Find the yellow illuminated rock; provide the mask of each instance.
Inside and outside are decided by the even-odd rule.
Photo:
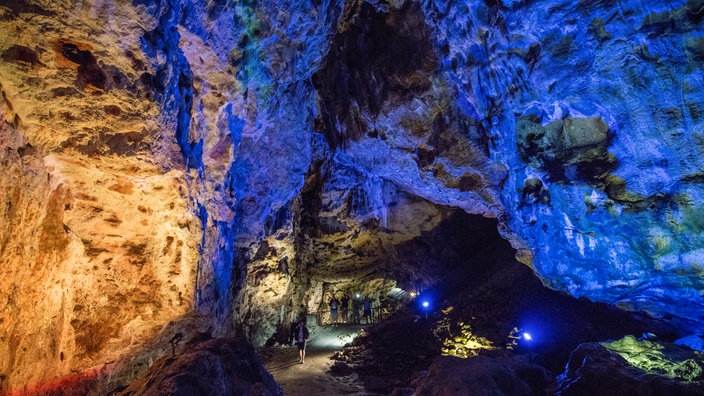
[[[39,389],[44,385],[85,372],[85,379],[109,372],[117,374],[140,370],[139,365],[117,364],[123,359],[146,362],[169,345],[157,338],[169,323],[193,312],[194,280],[199,255],[197,245],[190,242],[200,240],[201,223],[191,215],[178,147],[160,119],[158,105],[133,88],[141,72],[150,68],[139,54],[140,18],[131,8],[115,6],[117,15],[105,20],[103,13],[107,11],[95,5],[73,8],[47,2],[44,14],[1,8],[0,31],[7,32],[0,40],[0,52],[15,45],[38,58],[5,58],[0,65],[0,81],[2,93],[0,135],[0,305],[0,390]]]

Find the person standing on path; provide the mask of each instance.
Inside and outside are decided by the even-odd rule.
[[[349,301],[350,299],[346,292],[341,299],[341,309],[342,319],[343,323],[349,323]]]
[[[370,324],[372,321],[372,301],[370,297],[366,296],[363,302],[363,313],[364,317],[366,320],[366,324]]]
[[[360,301],[360,297],[357,293],[352,301],[352,323],[355,324],[361,324],[361,318],[360,311],[362,303],[361,299]]]
[[[331,324],[336,325],[338,322],[338,311],[340,303],[340,302],[334,294],[329,302],[331,319]]]
[[[306,326],[305,321],[301,320],[298,325],[296,329],[296,338],[299,354],[300,360],[299,358],[299,363],[304,364],[305,357],[306,341],[309,336],[309,331]]]

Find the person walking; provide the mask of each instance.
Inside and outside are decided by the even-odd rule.
[[[309,337],[309,331],[306,326],[305,321],[301,320],[298,325],[296,329],[296,338],[299,354],[300,360],[299,358],[299,363],[304,364],[307,338]]]

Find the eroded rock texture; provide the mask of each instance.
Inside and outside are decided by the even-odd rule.
[[[638,2],[592,1],[406,1],[318,0],[298,2],[135,0],[131,2],[26,0],[0,3],[1,172],[0,195],[0,390],[43,389],[75,372],[109,390],[130,380],[156,357],[169,351],[168,340],[177,332],[207,331],[217,336],[241,333],[257,344],[266,341],[278,325],[304,312],[318,312],[332,291],[360,292],[382,300],[417,283],[432,286],[455,266],[463,266],[490,226],[497,228],[548,287],[662,317],[691,333],[703,331],[702,234],[703,33],[701,1]]]
[[[609,344],[588,343],[580,345],[573,353],[563,372],[549,391],[551,394],[572,395],[584,395],[604,392],[625,395],[631,394],[640,395],[655,393],[662,395],[702,395],[701,381],[697,380],[702,377],[701,355],[687,348],[680,348],[671,344],[661,344],[635,340],[632,336]]]
[[[141,49],[139,37],[154,19],[136,9],[99,4],[82,6],[50,2],[29,4],[17,2],[0,7],[3,36],[0,81],[2,88],[2,159],[0,228],[0,389],[41,389],[42,384],[80,371],[86,378],[121,370],[119,360],[132,356],[143,365],[155,351],[146,351],[167,323],[192,311],[196,267],[201,226],[185,194],[186,180],[179,147],[163,123],[159,104],[152,99],[154,87],[142,83],[153,67]]]

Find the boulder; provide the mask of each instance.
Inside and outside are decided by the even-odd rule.
[[[701,372],[702,363],[701,356],[686,348],[671,344],[665,344],[646,341],[639,341],[632,337],[627,337],[613,344],[589,343],[580,345],[572,354],[564,372],[557,377],[556,383],[548,393],[569,396],[607,394],[616,396],[625,395],[656,395],[660,396],[675,395],[704,395],[704,385]]]
[[[262,365],[252,346],[246,340],[230,338],[217,338],[200,342],[186,344],[184,351],[172,356],[163,357],[155,362],[144,374],[125,389],[115,394],[122,396],[144,396],[169,395],[173,396],[222,395],[242,395],[275,396],[283,394],[279,386]]]
[[[468,359],[445,356],[439,356],[431,365],[426,376],[419,378],[414,384],[416,388],[416,395],[421,396],[483,395],[493,395],[520,396],[533,394],[528,384],[521,380],[515,371],[505,365],[485,356],[478,356]]]

